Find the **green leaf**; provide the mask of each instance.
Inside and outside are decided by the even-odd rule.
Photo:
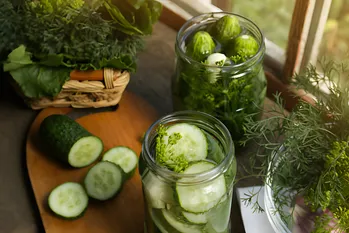
[[[156,1],[149,1],[148,3],[150,10],[151,8],[152,18],[152,22],[153,24],[158,21],[159,18],[162,12],[162,4],[160,2]]]
[[[105,59],[101,60],[99,66],[102,67],[106,67],[124,70],[127,70],[131,72],[135,72],[137,65],[135,61],[129,56],[122,56],[122,57],[109,60]]]
[[[146,0],[127,0],[128,3],[132,5],[135,9],[139,9],[145,1]]]
[[[105,1],[104,5],[105,7],[108,11],[110,15],[117,24],[119,24],[119,25],[118,29],[123,32],[130,35],[137,34],[143,35],[143,32],[136,27],[135,27],[126,19],[122,13],[119,8],[112,4],[111,1]]]
[[[8,59],[4,65],[4,71],[6,72],[18,69],[27,65],[32,64],[33,64],[33,61],[31,59],[31,55],[30,53],[26,51],[26,49],[24,45],[22,45],[20,46],[14,50],[8,55]]]
[[[36,65],[28,65],[12,71],[10,73],[13,78],[17,83],[21,89],[24,95],[29,98],[39,98],[48,96],[53,97],[57,95],[61,91],[62,87],[67,80],[69,80],[69,75],[72,69],[64,68],[58,68]]]
[[[47,66],[51,66],[55,67],[62,66],[60,65],[64,64],[64,55],[62,54],[50,54],[41,58],[39,64]]]
[[[143,1],[141,0],[130,0],[126,1],[110,0],[106,0],[104,4],[110,15],[113,19],[118,25],[118,30],[130,35],[148,35],[152,33],[152,25],[158,20],[162,10],[162,6],[159,2],[152,0]]]
[[[135,15],[137,27],[145,34],[151,34],[152,32],[152,13],[147,2],[141,6],[138,11],[136,11]]]

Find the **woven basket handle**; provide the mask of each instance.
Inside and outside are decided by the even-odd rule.
[[[113,69],[105,68],[103,70],[85,71],[81,71],[75,70],[70,73],[70,78],[71,80],[84,81],[104,81],[105,85],[107,89],[111,89],[114,88],[114,81],[116,80],[116,76]]]
[[[71,80],[84,81],[103,81],[104,79],[104,71],[102,70],[84,71],[75,70],[70,73],[70,78]]]

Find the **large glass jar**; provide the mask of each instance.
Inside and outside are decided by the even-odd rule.
[[[193,110],[205,112],[216,117],[224,123],[228,128],[232,135],[233,140],[236,141],[243,136],[243,124],[247,114],[255,114],[263,105],[267,87],[263,67],[263,60],[265,52],[265,46],[263,34],[257,26],[247,18],[235,14],[221,13],[210,13],[197,16],[185,23],[177,34],[175,49],[176,53],[176,70],[172,80],[172,87],[173,103],[175,111],[186,110]],[[215,45],[214,50],[209,52],[225,54],[227,58],[223,66],[212,65],[208,60],[204,61],[199,61],[192,56],[188,55],[187,48],[197,31],[205,31],[211,34]],[[227,15],[235,17],[238,21],[241,28],[241,32],[236,37],[232,38],[224,45],[220,44],[214,36],[214,29],[217,21],[222,17]],[[245,60],[235,61],[239,57],[235,55],[229,58],[228,55],[234,46],[229,47],[229,43],[240,44],[235,39],[239,37],[240,43],[244,38],[253,37],[258,44],[255,55],[249,57]],[[238,50],[247,53],[249,50]],[[260,118],[257,113],[255,119]]]
[[[225,126],[217,119],[205,113],[190,111],[184,111],[171,114],[162,118],[153,124],[148,130],[145,135],[142,147],[139,170],[141,175],[145,205],[145,232],[152,233],[187,233],[230,233],[230,220],[231,206],[233,194],[233,186],[236,173],[236,162],[234,154],[234,146],[229,132]],[[156,145],[158,134],[158,130],[160,126],[169,126],[178,123],[189,123],[201,129],[207,141],[207,156],[204,160],[194,162],[194,164],[205,163],[210,163],[215,165],[202,172],[195,172],[185,173],[172,171],[160,165],[156,162]]]

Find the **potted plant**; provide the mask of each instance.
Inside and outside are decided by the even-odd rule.
[[[130,79],[130,73],[135,72],[137,67],[137,53],[144,48],[144,37],[152,33],[152,26],[158,20],[163,6],[155,0],[127,0],[123,1],[117,0],[19,0],[13,1],[5,0],[0,2],[0,21],[2,26],[0,32],[0,59],[3,65],[3,70],[9,74],[10,78],[16,89],[32,108],[37,109],[51,106],[60,107],[72,106],[77,107],[100,107],[116,105],[119,101]]]
[[[312,103],[300,101],[290,114],[284,111],[283,102],[280,95],[276,95],[276,107],[268,112],[271,117],[258,121],[248,120],[245,125],[246,135],[242,143],[257,142],[257,149],[251,157],[253,174],[263,179],[266,189],[266,209],[253,201],[253,197],[259,193],[253,193],[245,200],[257,210],[268,212],[275,228],[280,232],[318,232],[349,232],[349,102],[348,67],[343,63],[337,63],[323,59],[320,72],[311,64],[304,72],[295,75],[292,81],[296,91],[302,91],[314,97]]]

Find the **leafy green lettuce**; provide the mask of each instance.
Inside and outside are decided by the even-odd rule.
[[[8,59],[4,65],[4,71],[9,72],[20,88],[25,96],[30,98],[53,97],[60,93],[63,85],[68,80],[71,69],[67,68],[57,67],[52,67],[41,65],[32,61],[31,58],[31,54],[27,52],[25,46],[21,45],[21,46],[14,50],[9,54]]]

